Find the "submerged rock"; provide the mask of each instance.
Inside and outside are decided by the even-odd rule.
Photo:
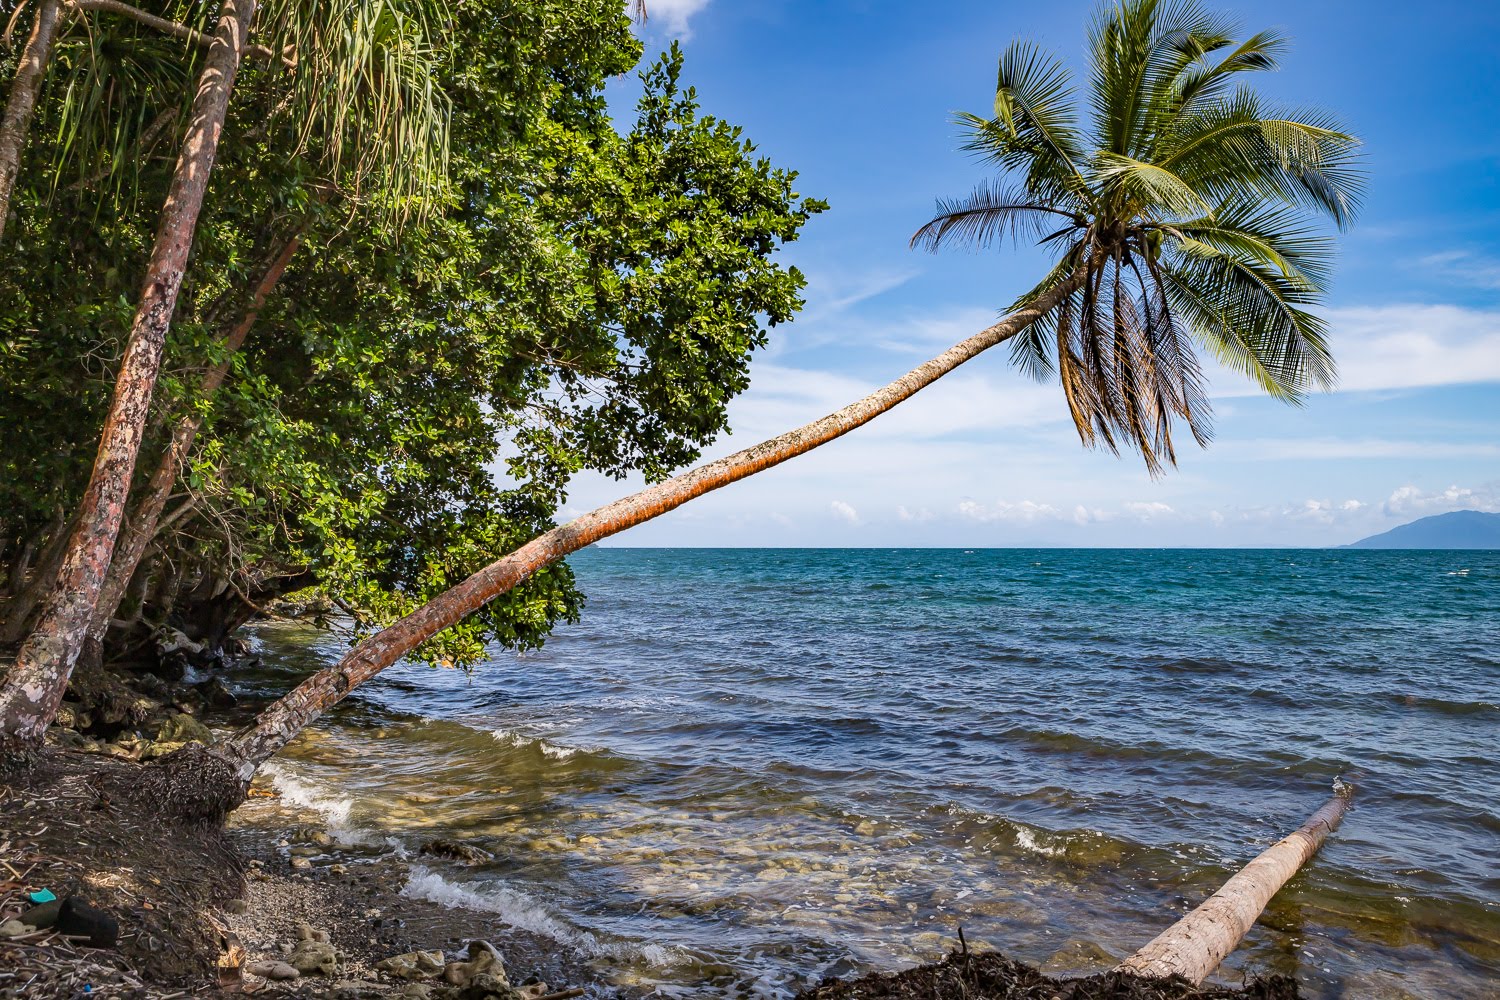
[[[423,844],[419,850],[419,854],[447,858],[473,864],[483,863],[494,859],[490,853],[467,843],[443,839],[437,839]]]

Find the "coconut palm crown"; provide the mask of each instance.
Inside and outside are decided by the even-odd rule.
[[[1012,360],[1039,380],[1059,375],[1072,417],[1085,444],[1138,449],[1154,475],[1176,461],[1172,422],[1181,419],[1201,446],[1211,437],[1210,411],[1196,349],[1205,348],[1222,363],[1247,375],[1271,396],[1297,404],[1311,387],[1330,388],[1336,375],[1323,321],[1309,310],[1325,295],[1334,249],[1321,219],[1344,228],[1356,210],[1364,180],[1356,164],[1357,140],[1320,112],[1273,107],[1239,80],[1248,72],[1274,69],[1287,39],[1269,30],[1235,42],[1236,27],[1190,0],[1124,0],[1101,7],[1090,30],[1086,116],[1063,62],[1026,42],[1013,43],[1000,57],[994,118],[959,115],[968,149],[1005,170],[1005,181],[980,186],[968,197],[938,203],[938,213],[912,240],[933,250],[953,240],[983,246],[1004,238],[1032,238],[1057,256],[1053,270],[1011,309],[1065,285],[1071,292],[1012,341]]]

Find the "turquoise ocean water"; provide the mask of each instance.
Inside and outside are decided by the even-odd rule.
[[[785,996],[809,980],[939,957],[957,931],[1058,972],[1097,971],[1132,951],[1323,802],[1336,775],[1358,773],[1358,804],[1323,854],[1283,892],[1223,973],[1232,982],[1248,970],[1296,974],[1316,997],[1498,997],[1500,982],[1500,553],[1213,550],[589,550],[572,561],[589,600],[582,624],[564,628],[537,654],[498,653],[472,675],[403,665],[366,687],[271,767],[286,796],[323,811],[339,834],[368,850],[409,850],[435,834],[471,840],[497,858],[478,868],[418,863],[408,893],[481,910],[550,937],[596,962],[607,979],[664,996]],[[246,687],[270,695],[339,653],[341,640],[300,627],[271,625],[256,638],[267,669]]]

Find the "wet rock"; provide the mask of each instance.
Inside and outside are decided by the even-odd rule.
[[[387,991],[381,984],[363,980],[344,980],[334,984],[331,995],[338,1000],[384,1000],[387,996]]]
[[[458,994],[459,1000],[522,1000],[522,993],[510,986],[504,977],[485,972],[474,975]]]
[[[179,750],[187,744],[181,741],[157,741],[155,742],[143,742],[138,749],[141,760],[150,760],[166,756]]]
[[[211,731],[202,723],[191,715],[184,712],[178,712],[168,716],[161,724],[156,737],[158,741],[213,743],[214,737]]]
[[[308,858],[300,856],[293,856],[290,860],[290,864],[293,869],[302,870],[310,869],[313,865]]]
[[[483,863],[493,859],[493,855],[470,844],[444,839],[438,839],[423,844],[419,850],[419,854],[447,858],[473,864]]]
[[[275,981],[293,980],[300,977],[298,970],[285,962],[277,961],[263,961],[249,964],[245,970],[252,975]]]
[[[419,983],[411,983],[395,995],[402,1000],[432,1000],[434,995],[431,988]]]
[[[98,948],[110,948],[116,945],[119,935],[119,923],[113,916],[105,911],[94,907],[77,897],[70,896],[62,900],[56,916],[55,929],[62,934],[86,937],[87,946]]]
[[[476,940],[469,943],[467,961],[449,962],[443,971],[443,979],[451,985],[468,988],[479,976],[491,977],[508,986],[503,962],[497,950],[486,941]]]
[[[223,679],[216,677],[211,677],[200,686],[200,694],[207,703],[216,707],[230,707],[236,704],[238,700]]]
[[[445,963],[444,954],[440,951],[415,951],[389,957],[377,963],[375,968],[402,979],[424,979],[436,976],[444,971]]]

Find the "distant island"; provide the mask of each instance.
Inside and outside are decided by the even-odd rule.
[[[1471,510],[1464,510],[1429,516],[1342,547],[1366,549],[1500,549],[1500,513],[1488,513]]]

